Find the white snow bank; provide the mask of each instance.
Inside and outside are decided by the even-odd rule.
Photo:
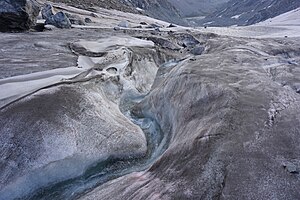
[[[300,26],[300,8],[296,8],[298,9],[293,10],[275,17],[259,23],[255,25],[266,26]]]
[[[22,97],[37,91],[41,89],[50,85],[56,84],[64,80],[72,77],[78,74],[84,70],[75,67],[64,68],[56,69],[40,72],[24,75],[17,76],[3,79],[0,80],[0,108]]]

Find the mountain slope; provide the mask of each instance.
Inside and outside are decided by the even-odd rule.
[[[171,4],[173,4],[180,12],[184,17],[190,17],[205,16],[212,13],[212,12],[216,11],[218,7],[229,1],[230,0],[184,0],[186,1],[178,0],[169,0]]]
[[[279,15],[281,14],[300,7],[300,0],[263,0],[265,1],[257,0],[246,0],[242,1],[238,0],[230,0],[229,2],[221,7],[216,11],[212,14],[201,20],[198,20],[197,23],[202,25],[219,26],[242,25],[249,25],[254,24]]]
[[[145,11],[146,14],[152,17],[174,23],[183,25],[185,24],[176,8],[168,1],[166,0],[129,0],[125,2],[128,2],[135,7],[139,8]]]

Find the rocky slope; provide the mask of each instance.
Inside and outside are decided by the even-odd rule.
[[[102,1],[94,0],[83,0],[85,1],[79,0],[52,0],[52,2],[59,3],[66,3],[69,5],[70,5],[81,8],[88,9],[94,6],[97,6],[108,9],[114,9],[119,10],[124,12],[139,13],[139,11],[135,9],[132,5],[127,2],[129,1],[117,0]]]
[[[90,18],[91,22],[84,25],[72,25],[72,29],[58,29],[49,25],[43,32],[15,33],[0,33],[0,64],[1,68],[0,93],[0,199],[194,199],[299,199],[300,173],[300,118],[299,114],[300,104],[300,48],[299,35],[284,36],[289,29],[273,29],[269,27],[253,26],[251,36],[246,28],[235,30],[236,37],[232,36],[232,29],[220,28],[224,36],[211,33],[214,29],[197,29],[182,27],[170,27],[168,23],[140,15],[95,7],[91,10],[84,10],[56,3],[53,8],[80,19]],[[127,27],[116,26],[125,19],[129,23]],[[269,32],[277,30],[276,38],[269,38]]]
[[[138,13],[150,16],[154,18],[164,20],[169,22],[177,24],[186,25],[186,22],[182,18],[176,8],[172,4],[165,0],[157,0],[153,1],[147,0],[111,0],[107,1],[87,0],[51,0],[54,2],[62,2],[67,3],[74,6],[82,8],[92,9],[93,6],[98,6],[109,9],[114,9],[126,12]]]

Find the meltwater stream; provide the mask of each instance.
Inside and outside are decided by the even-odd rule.
[[[158,124],[154,119],[146,118],[139,118],[133,115],[129,110],[123,109],[125,115],[134,123],[141,127],[147,139],[147,152],[145,156],[141,158],[124,158],[122,159],[110,157],[105,160],[98,163],[91,167],[81,176],[68,180],[40,189],[33,194],[29,195],[24,199],[36,200],[47,199],[57,199],[55,200],[64,199],[64,200],[71,199],[76,199],[90,191],[94,188],[108,181],[130,173],[144,170],[148,168],[153,161],[164,152],[168,145],[167,138],[163,134]],[[126,98],[126,106],[130,107],[137,101],[141,99],[141,97],[135,97],[130,100]]]
[[[32,200],[50,200],[48,199],[65,200],[76,199],[89,192],[96,187],[108,181],[125,175],[134,172],[146,170],[167,148],[169,144],[169,137],[162,132],[159,125],[156,120],[150,117],[137,117],[132,111],[134,105],[140,102],[145,96],[145,95],[136,94],[135,92],[126,92],[121,99],[121,102],[119,107],[122,113],[142,129],[146,137],[147,143],[147,152],[145,156],[141,158],[133,158],[129,157],[120,159],[121,158],[110,157],[97,163],[91,167],[83,174],[78,177],[64,181],[42,188],[41,188],[23,199]],[[173,67],[181,61],[178,61],[173,60],[162,65],[160,69],[164,70],[166,68]]]

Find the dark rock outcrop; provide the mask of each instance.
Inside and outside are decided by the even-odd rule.
[[[59,12],[57,13],[46,20],[45,24],[53,25],[59,28],[71,28],[71,23],[67,16],[63,12]]]
[[[194,55],[200,55],[204,52],[205,48],[204,46],[198,46],[192,49],[191,50],[190,52]]]
[[[29,30],[33,25],[34,27],[39,11],[39,6],[36,1],[32,0],[1,0],[0,3],[0,31],[2,32],[15,31],[20,31]]]
[[[165,49],[174,50],[180,50],[181,47],[177,45],[166,39],[159,37],[147,37],[147,39],[152,41],[153,42],[157,45]]]
[[[200,43],[196,38],[189,34],[183,34],[181,35],[180,35],[177,37],[178,43],[180,46],[185,47],[193,47],[198,44]]]
[[[65,13],[61,11],[55,14],[54,15],[52,7],[50,4],[46,4],[44,8],[42,10],[42,18],[46,20],[45,23],[47,25],[52,25],[59,28],[71,28],[71,22],[70,20]],[[75,18],[74,18],[73,22],[77,22],[79,20]],[[80,24],[78,23],[73,23],[76,24]],[[82,23],[84,23],[83,21]]]
[[[89,18],[85,18],[85,23],[92,23],[92,20]]]
[[[50,4],[46,4],[41,11],[42,18],[45,19],[49,18],[54,15],[53,9],[51,5]]]
[[[128,28],[129,26],[129,22],[125,20],[123,21],[121,21],[118,25],[119,27]]]

